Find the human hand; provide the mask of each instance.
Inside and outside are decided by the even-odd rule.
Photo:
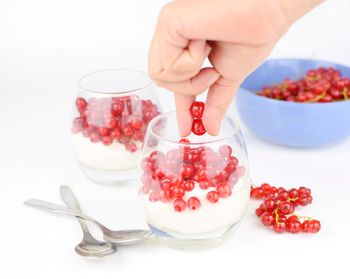
[[[237,89],[247,75],[262,63],[269,54],[278,40],[288,29],[291,24],[308,11],[322,1],[318,0],[219,0],[179,0],[170,3],[164,7],[160,14],[149,52],[149,73],[152,79],[159,85],[175,93],[175,101],[180,134],[186,137],[191,131],[192,119],[189,109],[196,96],[208,89],[208,93],[203,118],[203,123],[208,133],[214,135],[218,134],[221,121]],[[202,68],[204,60],[208,57],[212,67]]]

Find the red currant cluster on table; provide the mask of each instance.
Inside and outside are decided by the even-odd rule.
[[[82,133],[84,137],[89,138],[92,143],[102,142],[105,145],[109,145],[116,141],[124,145],[126,149],[131,152],[135,152],[138,148],[135,142],[139,141],[143,141],[147,126],[151,119],[158,115],[159,111],[157,105],[149,100],[143,100],[135,95],[128,96],[107,98],[96,98],[92,97],[87,100],[81,97],[76,98],[76,107],[79,114],[73,121],[72,133]]]
[[[293,214],[294,210],[297,206],[306,206],[312,202],[311,190],[305,187],[300,187],[299,189],[293,188],[288,191],[282,187],[278,188],[265,183],[260,186],[251,188],[251,198],[256,199],[263,200],[263,202],[256,210],[256,214],[264,225],[268,227],[272,227],[275,232],[281,233],[286,231],[292,233],[306,232],[309,233],[317,233],[321,227],[320,221],[307,217],[301,217]]]
[[[190,109],[192,117],[193,117],[192,128],[192,132],[196,135],[202,135],[206,133],[205,127],[204,126],[202,122],[202,118],[204,110],[205,104],[202,102],[194,101],[196,102],[193,102]]]
[[[208,147],[198,147],[194,148],[190,147],[188,139],[181,139],[179,148],[170,150],[165,154],[160,151],[154,151],[147,157],[143,159],[141,164],[143,173],[141,179],[143,184],[142,189],[142,193],[148,197],[149,201],[153,202],[172,203],[175,211],[180,212],[184,211],[186,208],[190,210],[196,210],[201,207],[201,202],[199,198],[193,195],[185,200],[185,196],[186,192],[190,192],[196,187],[201,190],[206,191],[206,199],[211,203],[216,203],[221,199],[227,198],[232,195],[232,191],[233,187],[244,174],[244,168],[240,166],[237,158],[233,156],[231,147],[227,145],[221,145],[217,152]]]
[[[321,67],[321,68],[309,70],[301,79],[294,81],[287,79],[279,84],[265,87],[256,94],[266,97],[274,99],[295,102],[306,102],[310,103],[342,101],[350,99],[350,79],[346,77],[342,77],[341,72],[333,68],[325,68]]]

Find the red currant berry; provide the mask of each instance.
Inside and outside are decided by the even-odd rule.
[[[308,228],[308,232],[311,233],[316,233],[321,229],[321,225],[320,221],[316,220],[310,220],[309,226]]]
[[[261,186],[261,188],[264,192],[265,193],[269,192],[271,188],[271,187],[268,183],[264,183],[262,184],[261,184],[260,188]]]
[[[168,189],[161,189],[160,192],[160,200],[163,202],[168,202],[172,200],[173,196],[172,191]]]
[[[302,206],[305,206],[312,203],[312,197],[310,196],[306,196],[308,197],[302,197],[297,200],[297,203]]]
[[[276,201],[272,198],[267,198],[266,200],[265,198],[264,204],[266,208],[266,210],[271,211],[273,211],[276,207],[277,206]]]
[[[207,193],[207,199],[210,203],[214,203],[218,202],[219,198],[219,193],[216,191],[211,191]]]
[[[179,143],[186,144],[190,144],[190,141],[186,138],[181,138],[179,141]]]
[[[112,138],[116,139],[120,139],[122,135],[122,133],[117,129],[113,129],[115,130],[111,130],[110,135]]]
[[[175,199],[173,203],[175,211],[180,212],[184,211],[186,208],[186,202],[184,200],[180,199]]]
[[[175,185],[173,188],[173,193],[174,197],[178,199],[182,198],[185,194],[185,189],[182,187],[178,185]]]
[[[103,136],[102,139],[102,143],[105,145],[111,145],[113,142],[113,138],[110,136]]]
[[[273,230],[277,233],[282,233],[286,231],[286,224],[284,223],[274,223],[273,226]]]
[[[194,119],[193,122],[192,127],[192,131],[194,134],[199,136],[202,135],[206,133],[206,131],[201,119]]]
[[[203,181],[199,182],[199,187],[203,190],[205,190],[209,188],[210,186],[210,182],[206,180],[207,181]]]
[[[283,189],[281,190],[283,191],[279,191],[278,194],[278,199],[283,201],[288,199],[289,195],[288,191],[287,191]]]
[[[112,115],[116,117],[121,115],[123,111],[124,107],[124,106],[123,102],[119,101],[115,102],[117,103],[112,104],[111,110],[112,114]]]
[[[298,190],[298,196],[301,197],[306,197],[311,195],[311,190],[305,187],[300,187]]]
[[[258,207],[255,211],[255,213],[259,218],[265,211],[265,209],[259,208]]]
[[[189,178],[191,177],[193,173],[193,169],[192,165],[189,164],[185,164],[181,167],[180,172],[182,177],[185,178]]]
[[[273,223],[275,218],[274,217],[272,213],[270,212],[264,212],[260,217],[260,218],[262,222],[265,226],[271,226]]]
[[[152,191],[149,195],[149,201],[154,202],[156,202],[160,200],[160,192],[158,191]]]
[[[279,203],[278,207],[278,211],[283,214],[287,215],[293,213],[294,209],[293,205],[290,202],[286,201],[281,201],[283,202]]]
[[[103,136],[108,136],[110,132],[110,130],[108,128],[104,127],[100,127],[99,130],[100,135]]]
[[[136,119],[135,119],[131,121],[130,124],[131,128],[135,130],[140,130],[142,128],[143,124],[142,120]]]
[[[182,185],[186,192],[187,190],[188,192],[193,190],[195,186],[195,185],[194,181],[190,180],[186,180],[188,181],[184,181]]]
[[[231,164],[235,164],[233,165],[238,166],[239,162],[237,158],[233,156],[229,156],[228,158],[228,162]]]
[[[92,132],[89,134],[90,140],[91,142],[96,143],[100,141],[101,139],[100,135],[96,132]]]
[[[286,224],[286,230],[289,232],[293,233],[297,233],[301,231],[301,224],[299,220],[293,219],[292,220],[288,220]]]
[[[232,153],[232,148],[228,145],[222,145],[221,147],[220,145],[219,152],[220,156],[223,158],[228,158]]]
[[[220,197],[225,198],[231,196],[232,192],[232,190],[230,186],[226,184],[219,184],[217,188],[217,191]]]
[[[196,197],[190,197],[187,202],[187,207],[191,210],[197,210],[201,205],[200,200]]]
[[[251,195],[250,193],[251,198],[256,199],[262,199],[264,196],[264,192],[262,188],[261,187],[257,187],[252,189],[251,190]]]
[[[159,151],[153,151],[149,156],[150,159],[154,161],[161,162],[163,162],[165,158],[165,156],[163,152]]]
[[[130,137],[132,136],[134,131],[130,126],[126,125],[127,126],[122,127],[122,132],[125,136]]]
[[[146,157],[147,158],[143,158],[141,162],[141,167],[144,172],[150,172],[153,165],[153,163],[150,159]]]
[[[298,216],[294,215],[290,215],[287,219],[287,221],[298,220],[299,220]]]
[[[231,163],[227,164],[227,165],[225,169],[226,170],[228,174],[232,174],[235,170],[236,169],[236,165],[235,165]]]
[[[288,191],[289,195],[289,198],[293,199],[298,197],[299,193],[297,189],[293,188]]]
[[[196,101],[192,103],[190,110],[191,114],[193,118],[197,118],[201,119],[203,115],[205,104],[202,102]]]
[[[78,97],[76,100],[76,106],[79,112],[80,112],[86,109],[87,107],[87,103],[85,99],[81,97]]]
[[[162,169],[158,168],[154,171],[154,174],[158,179],[162,179],[165,175]]]
[[[118,120],[117,122],[117,120],[113,118],[109,118],[106,123],[106,127],[110,129],[114,129],[119,127],[120,124]]]
[[[133,153],[137,151],[138,147],[137,146],[134,142],[130,141],[126,143],[125,142],[125,146],[126,150],[127,150]]]

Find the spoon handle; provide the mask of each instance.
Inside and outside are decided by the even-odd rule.
[[[73,210],[79,213],[82,213],[82,211],[77,199],[75,195],[69,186],[63,185],[60,188],[60,194],[63,201],[69,209]]]
[[[76,197],[70,187],[63,184],[60,188],[60,194],[63,201],[69,209],[73,210],[80,214],[83,214],[82,210]],[[93,239],[93,237],[90,232],[88,227],[84,220],[80,218],[77,218],[78,221],[82,229],[84,237],[85,240],[89,240]]]
[[[28,206],[39,209],[49,212],[54,213],[67,215],[79,217],[85,219],[85,217],[79,214],[79,213],[60,205],[59,205],[49,202],[37,199],[31,199],[24,202],[24,204],[26,204]]]

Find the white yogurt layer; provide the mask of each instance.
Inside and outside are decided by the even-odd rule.
[[[249,201],[250,193],[250,186],[246,179],[241,178],[238,183],[234,186],[232,196],[225,198],[220,198],[218,202],[214,204],[210,203],[206,198],[207,192],[212,191],[213,187],[206,190],[199,189],[198,184],[192,192],[186,192],[185,200],[192,196],[195,196],[201,200],[201,208],[192,211],[188,209],[182,212],[177,212],[174,210],[173,203],[164,203],[160,201],[156,202],[151,202],[148,200],[148,196],[144,196],[143,200],[147,220],[150,225],[156,228],[169,233],[192,234],[200,234],[222,229],[239,221],[245,213]]]
[[[72,134],[72,139],[73,151],[76,158],[80,163],[84,165],[95,169],[108,170],[124,170],[129,169],[136,168],[139,162],[140,155],[141,151],[141,143],[136,143],[138,147],[137,151],[133,153],[125,149],[125,146],[115,141],[110,145],[105,145],[100,142],[96,143],[92,143],[89,138],[84,137],[81,133],[76,134]]]

